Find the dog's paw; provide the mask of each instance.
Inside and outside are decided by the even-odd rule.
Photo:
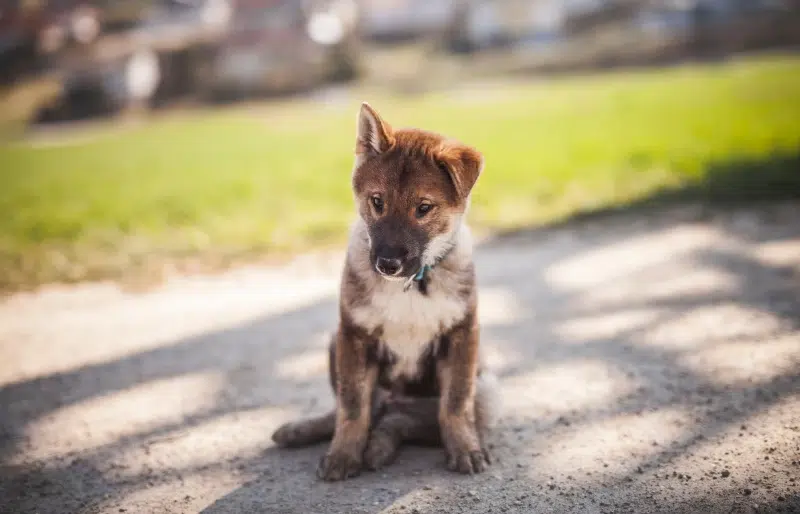
[[[366,467],[371,470],[377,470],[391,463],[396,456],[398,448],[397,443],[389,436],[379,431],[375,431],[370,438],[364,456],[364,463]]]
[[[493,460],[492,456],[488,448],[486,447],[482,447],[482,451],[484,458],[485,461],[487,465],[491,465]]]
[[[360,472],[362,468],[362,462],[360,458],[345,452],[334,452],[326,455],[321,459],[318,467],[317,474],[318,478],[328,482],[344,480],[348,478],[357,476]]]
[[[448,457],[448,470],[466,474],[474,474],[483,472],[489,467],[489,461],[488,456],[483,450],[470,451],[455,453],[451,453]]]

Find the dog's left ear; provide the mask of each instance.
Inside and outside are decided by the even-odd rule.
[[[368,103],[364,102],[361,106],[358,117],[357,126],[357,137],[355,154],[360,158],[364,158],[370,155],[376,155],[384,152],[390,148],[394,142],[394,138],[392,129]]]
[[[484,167],[484,158],[482,154],[475,149],[466,145],[456,144],[452,144],[447,146],[438,153],[437,159],[439,166],[447,171],[455,187],[458,197],[462,199],[468,197]]]

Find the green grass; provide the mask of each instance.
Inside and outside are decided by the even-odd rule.
[[[198,262],[215,268],[239,260],[342,242],[354,211],[349,186],[358,98],[345,107],[325,108],[308,103],[244,108],[169,117],[135,128],[108,131],[91,139],[58,146],[9,145],[0,149],[0,289],[16,289],[48,282],[127,276],[168,263]],[[794,155],[800,147],[800,57],[772,57],[713,65],[546,80],[532,84],[515,84],[470,96],[441,93],[406,99],[378,96],[367,98],[394,126],[417,126],[446,133],[478,147],[486,156],[487,166],[473,194],[472,224],[482,229],[508,229],[559,220],[576,213],[634,202],[667,188],[678,188],[701,183],[727,163],[768,161],[775,155]],[[777,170],[784,177],[797,177],[794,158]],[[747,167],[757,176],[759,165]]]

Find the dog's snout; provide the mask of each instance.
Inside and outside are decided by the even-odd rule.
[[[394,276],[399,274],[402,270],[402,262],[400,259],[390,258],[378,257],[376,261],[376,267],[379,272],[385,275],[390,276]]]

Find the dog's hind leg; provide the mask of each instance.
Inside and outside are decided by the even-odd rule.
[[[335,432],[336,418],[336,408],[323,415],[287,423],[278,428],[272,435],[272,440],[279,446],[289,448],[308,446],[331,440]],[[337,381],[337,376],[335,368],[335,346],[332,341],[329,346],[329,381],[332,389],[336,391]],[[388,393],[381,389],[376,389],[376,393],[373,399],[373,419],[377,419],[384,406]]]
[[[283,425],[273,433],[272,438],[277,445],[285,448],[307,446],[331,440],[335,431],[336,410],[334,409],[323,415],[287,423]],[[373,399],[372,411],[373,427],[383,419],[382,414],[386,408],[386,404],[389,394],[386,390],[378,388]]]
[[[278,446],[286,448],[308,446],[331,440],[335,432],[336,416],[336,408],[323,415],[287,423],[278,428],[272,435],[272,439]],[[331,387],[334,392],[337,386],[337,375],[335,367],[335,341],[331,340],[328,350],[329,364],[329,382]],[[373,420],[378,419],[388,396],[388,391],[377,388],[373,400]]]
[[[332,439],[335,426],[335,410],[321,416],[301,420],[284,424],[273,433],[272,439],[278,446],[285,447],[298,447],[311,445]]]
[[[272,439],[279,447],[299,447],[312,445],[332,439],[335,428],[335,408],[331,411],[321,416],[301,420],[287,423],[278,428],[272,435]],[[329,380],[331,387],[335,392],[337,379],[334,365],[335,361],[335,342],[331,340],[328,347],[329,367]]]
[[[439,397],[402,397],[384,404],[384,413],[373,426],[365,453],[365,463],[368,468],[374,470],[389,464],[395,459],[402,444],[407,443],[429,446],[438,446],[442,444],[441,432],[438,420]],[[483,451],[488,463],[490,458],[486,441],[498,415],[498,384],[494,375],[484,371],[476,380],[475,409],[475,426]]]
[[[364,462],[367,468],[375,470],[391,463],[395,458],[402,443],[406,442],[424,445],[441,445],[441,438],[438,420],[438,414],[439,397],[416,398],[404,397],[386,405],[385,413],[377,422],[373,428],[365,451]]]

